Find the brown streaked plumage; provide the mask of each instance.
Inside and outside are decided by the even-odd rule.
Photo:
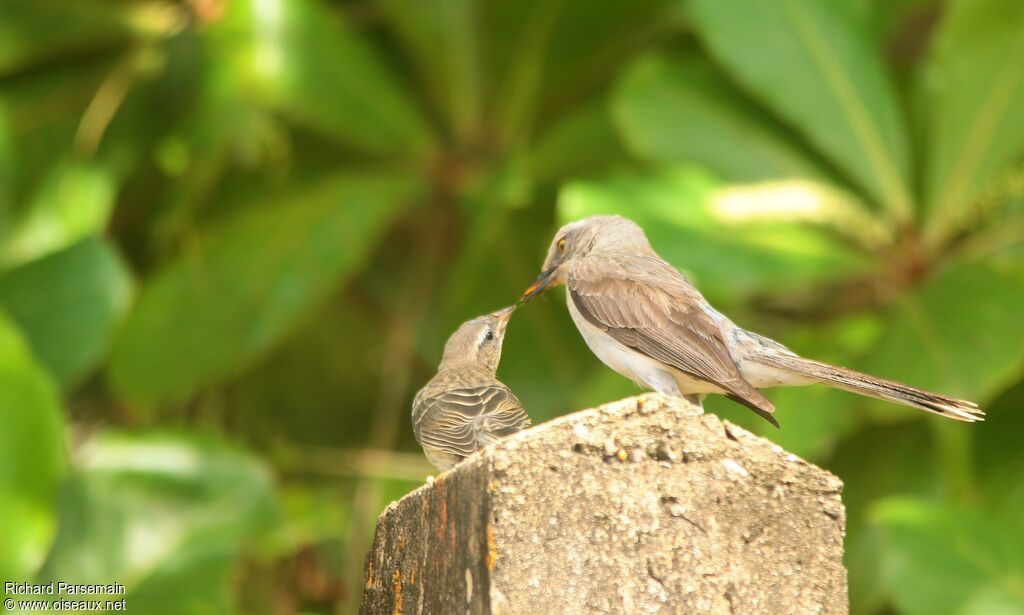
[[[655,253],[639,225],[619,216],[596,216],[566,225],[557,232],[540,275],[524,294],[526,302],[550,285],[566,284],[568,310],[589,347],[609,367],[644,386],[665,394],[700,398],[709,393],[720,393],[748,407],[777,426],[772,403],[757,389],[772,386],[795,386],[817,383],[917,408],[962,421],[982,421],[983,414],[973,402],[955,399],[854,371],[799,357],[781,344],[741,328],[710,306],[701,294],[682,274]]]
[[[417,394],[413,402],[412,415],[414,434],[430,462],[440,470],[445,471],[477,450],[503,437],[530,426],[530,420],[516,396],[495,377],[507,324],[515,306],[465,322],[448,340],[438,372]]]

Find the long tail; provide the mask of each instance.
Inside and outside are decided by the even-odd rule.
[[[919,409],[959,421],[972,422],[984,420],[984,413],[975,403],[945,396],[920,389],[898,382],[892,381],[844,368],[786,353],[766,353],[756,358],[758,362],[771,367],[775,367],[825,385],[873,398],[880,399]]]

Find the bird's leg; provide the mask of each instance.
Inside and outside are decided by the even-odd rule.
[[[704,394],[688,394],[681,397],[694,405],[703,410],[703,401],[706,395]]]
[[[684,397],[676,381],[670,373],[659,369],[652,369],[650,365],[641,362],[640,364],[631,366],[633,370],[647,387],[663,395],[674,397]]]

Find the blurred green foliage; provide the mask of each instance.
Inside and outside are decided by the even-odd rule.
[[[707,406],[836,472],[846,483],[851,604],[854,613],[1024,613],[1024,453],[1024,76],[1024,5],[1017,0],[777,0],[510,1],[438,0],[5,0],[0,12],[0,580],[124,582],[129,610],[150,613],[352,613],[360,597],[362,560],[378,511],[431,474],[407,424],[411,396],[433,371],[446,336],[463,320],[511,303],[534,275],[556,225],[585,215],[615,211],[642,223],[658,251],[689,274],[713,303],[743,325],[780,339],[801,353],[979,401],[989,412],[988,422],[970,427],[820,388],[771,391],[783,429],[770,431],[727,400],[711,399]],[[517,392],[536,422],[637,391],[589,354],[554,293],[517,314],[498,375]]]

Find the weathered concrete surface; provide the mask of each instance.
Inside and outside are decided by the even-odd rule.
[[[680,400],[646,394],[557,419],[508,438],[389,506],[378,519],[375,541],[367,558],[362,613],[450,614],[669,613],[847,613],[847,585],[842,553],[845,514],[840,497],[842,484],[836,477],[737,427]]]

